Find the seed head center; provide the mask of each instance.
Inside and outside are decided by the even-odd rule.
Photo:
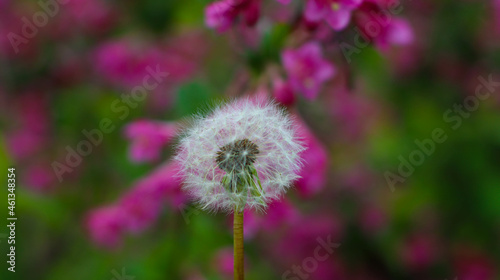
[[[252,165],[256,160],[256,156],[259,152],[258,146],[246,138],[242,140],[238,140],[222,147],[216,154],[216,162],[219,168],[229,173],[236,172],[238,173],[243,172],[246,167]]]

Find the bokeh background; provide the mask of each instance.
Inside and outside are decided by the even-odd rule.
[[[116,279],[152,280],[157,279],[232,279],[232,239],[231,216],[200,212],[181,191],[171,160],[179,128],[190,116],[215,104],[239,97],[274,98],[295,117],[309,149],[302,155],[306,163],[300,179],[281,202],[272,204],[267,213],[245,213],[246,266],[248,279],[416,279],[500,280],[500,97],[498,88],[500,60],[500,0],[327,1],[225,0],[214,2],[202,0],[179,1],[161,0],[124,1],[86,0],[46,1],[0,0],[0,167],[4,182],[0,199],[3,223],[0,227],[1,279]],[[16,273],[7,270],[7,167],[16,167]],[[325,260],[310,260],[320,243],[318,238],[340,244]],[[294,272],[294,266],[301,267],[302,275]]]

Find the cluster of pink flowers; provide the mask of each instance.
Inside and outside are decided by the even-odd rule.
[[[154,224],[162,210],[164,205],[169,205],[173,209],[177,209],[186,203],[186,197],[181,191],[180,186],[180,182],[176,176],[178,169],[175,163],[166,163],[135,183],[132,188],[119,199],[116,203],[95,209],[89,212],[86,219],[85,224],[90,236],[98,245],[108,248],[115,248],[121,244],[125,233],[137,234],[142,232]]]
[[[164,71],[168,73],[168,78],[155,86],[152,90],[151,105],[162,108],[169,105],[173,99],[173,93],[175,86],[193,75],[197,67],[196,60],[199,56],[200,49],[189,50],[192,38],[187,37],[185,38],[179,38],[171,43],[167,43],[159,47],[141,44],[139,40],[135,40],[131,38],[126,38],[103,43],[96,48],[94,52],[93,59],[95,63],[95,70],[99,77],[104,81],[123,90],[130,90],[137,86],[143,86],[145,77],[152,71]],[[187,50],[182,49],[182,46],[188,46]]]
[[[242,17],[246,26],[254,26],[260,17],[261,0],[219,0],[208,5],[205,10],[205,21],[207,26],[215,29],[220,32],[224,32],[234,25],[238,17]],[[276,0],[283,4],[288,4],[291,0]]]

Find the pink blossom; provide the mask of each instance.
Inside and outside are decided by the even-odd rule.
[[[49,190],[51,186],[55,183],[55,179],[54,172],[51,167],[50,163],[41,163],[30,166],[25,170],[22,177],[24,185],[25,184],[30,188],[41,192]]]
[[[285,198],[279,201],[276,201],[271,204],[266,212],[266,215],[261,216],[261,225],[263,229],[269,231],[273,231],[284,225],[292,225],[299,221],[301,217],[300,213],[294,206],[290,201]]]
[[[209,27],[215,29],[220,32],[223,32],[229,29],[235,22],[238,16],[242,15],[246,25],[251,26],[255,25],[260,15],[260,0],[221,0],[209,4],[205,9],[205,24]]]
[[[486,255],[480,252],[473,250],[469,250],[462,252],[456,257],[454,263],[457,279],[464,280],[486,280],[497,279],[500,275],[495,264],[493,260]]]
[[[281,228],[295,224],[301,217],[300,213],[285,197],[282,200],[276,201],[270,204],[265,214],[256,213],[249,210],[244,210],[244,235],[245,239],[252,239],[259,231],[263,230],[269,232],[277,230]],[[228,224],[232,227],[232,216],[231,216]]]
[[[370,236],[380,231],[387,223],[388,218],[386,213],[380,208],[374,205],[366,205],[361,209],[360,220],[360,224],[363,230],[365,231],[366,235]]]
[[[172,123],[165,123],[146,120],[138,120],[127,125],[125,129],[125,136],[132,142],[129,151],[129,158],[135,162],[146,162],[156,160],[160,157],[161,149],[166,145],[171,142],[177,133],[177,125]]]
[[[376,4],[370,2],[366,2],[360,7],[360,11],[356,16],[355,20],[357,25],[361,31],[363,36],[370,41],[373,41],[376,46],[381,50],[387,50],[391,45],[399,46],[410,45],[414,40],[414,32],[407,20],[391,16],[383,15],[382,7]]]
[[[237,1],[233,0],[220,0],[222,1],[217,1],[210,4],[205,8],[205,22],[208,27],[213,28],[221,32],[225,31],[230,28],[237,16],[239,11]]]
[[[316,98],[321,88],[322,84],[333,76],[335,72],[335,68],[326,60],[322,58],[321,49],[319,44],[315,42],[310,42],[295,50],[285,50],[282,54],[282,61],[285,69],[288,74],[290,84],[294,90],[294,91],[302,93],[307,99],[312,100]]]
[[[233,253],[233,249],[231,248],[223,248],[218,251],[215,255],[214,260],[214,265],[216,269],[219,274],[228,277],[233,275],[233,266],[234,262]]]
[[[376,114],[375,108],[377,107],[372,104],[376,101],[369,100],[366,96],[360,95],[343,88],[333,88],[332,102],[330,109],[330,113],[335,123],[341,132],[340,135],[350,141],[361,139],[365,134],[370,122],[372,116]]]
[[[339,279],[346,279],[345,270],[336,252],[336,248],[327,251],[321,244],[330,243],[337,243],[340,247],[343,229],[339,220],[334,216],[327,216],[316,215],[312,216],[304,217],[298,222],[277,241],[270,247],[272,259],[286,269],[290,270],[288,278],[292,279],[299,276],[292,273],[292,266],[296,265],[301,266],[305,259],[314,256],[315,249],[319,248],[321,256],[327,256],[327,258],[317,262],[318,264],[317,268],[309,274],[310,279],[324,280]],[[322,243],[317,240],[321,239]]]
[[[61,17],[60,26],[63,32],[69,34],[76,26],[89,33],[101,33],[104,31],[109,30],[116,20],[116,16],[115,12],[110,5],[107,4],[106,1],[94,0],[72,0],[65,4],[60,6],[65,10]]]
[[[295,184],[300,195],[304,197],[309,197],[321,191],[326,183],[328,164],[328,154],[324,146],[316,138],[303,122],[301,122],[299,133],[300,136],[303,140],[304,144],[307,148],[302,154],[302,159],[304,162],[304,166],[300,173],[301,178]]]
[[[16,160],[20,160],[33,155],[38,152],[47,144],[49,128],[49,117],[47,103],[44,95],[39,92],[32,92],[20,95],[17,99],[14,114],[18,117],[14,118],[17,120],[19,128],[8,132],[6,135],[6,140],[10,155]]]
[[[128,193],[122,198],[119,204],[125,218],[124,223],[125,229],[133,233],[138,233],[143,231],[155,222],[161,210],[161,197],[157,196],[152,192],[148,190],[148,186],[140,185]]]
[[[286,82],[284,82],[281,78],[277,78],[273,80],[273,97],[280,103],[286,106],[289,106],[295,103],[295,96],[293,91],[290,85]]]
[[[410,237],[401,248],[401,257],[406,266],[414,270],[420,270],[429,267],[436,259],[437,253],[437,249],[436,242],[430,237],[421,234]]]
[[[138,182],[137,186],[146,190],[153,196],[157,197],[164,202],[168,202],[172,207],[177,208],[186,203],[187,197],[181,189],[181,182],[177,175],[179,172],[179,166],[174,162],[170,161],[158,167],[152,172]]]
[[[113,205],[113,206],[104,207],[93,210],[86,217],[85,225],[90,235],[91,239],[101,246],[109,248],[113,248],[119,246],[121,243],[124,226],[124,216],[121,208]]]
[[[305,18],[310,21],[316,22],[324,19],[334,30],[341,30],[345,28],[349,23],[351,16],[352,11],[358,7],[362,2],[364,0],[308,0],[306,4],[305,11]]]

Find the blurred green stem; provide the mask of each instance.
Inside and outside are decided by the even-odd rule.
[[[244,280],[244,256],[243,233],[243,211],[239,211],[237,207],[235,207],[234,216],[233,228],[234,240],[234,280]]]

